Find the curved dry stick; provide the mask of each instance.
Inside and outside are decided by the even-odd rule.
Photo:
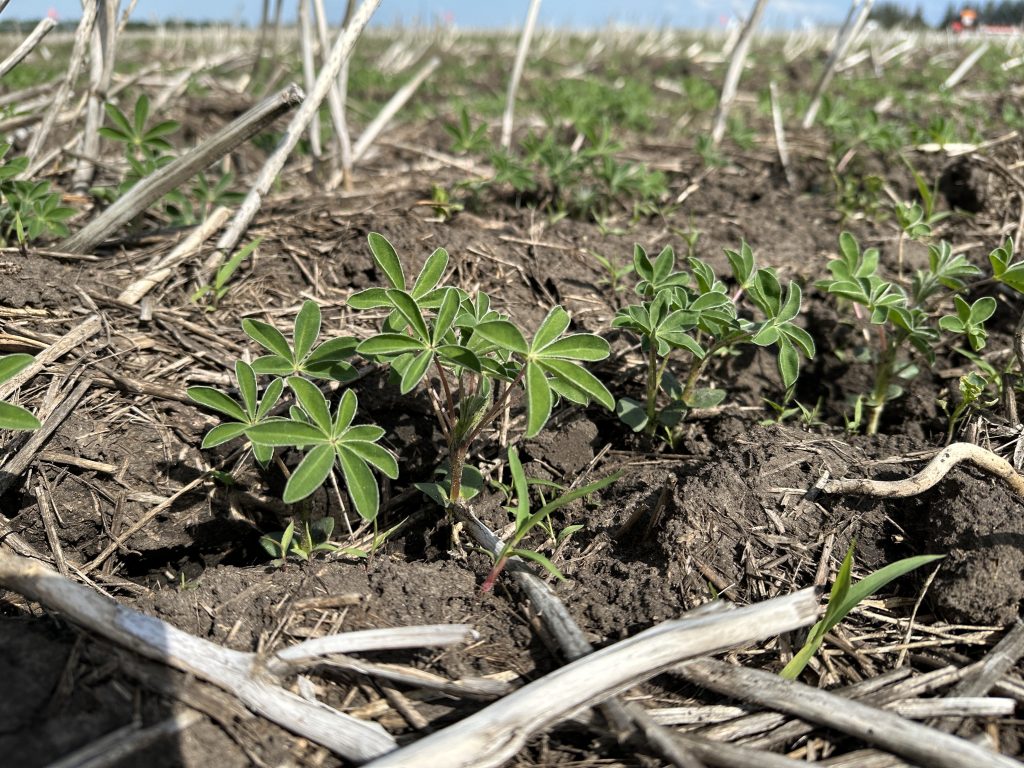
[[[676,665],[682,659],[703,655],[810,624],[818,614],[818,595],[813,588],[730,611],[715,611],[689,618],[667,621],[620,642],[591,653],[531,683],[461,721],[374,761],[372,768],[411,768],[433,765],[455,768],[496,768],[512,758],[533,734],[554,724],[580,707],[592,705]]]
[[[1017,473],[1009,462],[988,450],[974,444],[961,442],[951,444],[941,451],[918,473],[902,480],[888,481],[865,479],[849,479],[829,480],[820,488],[823,492],[833,494],[855,494],[895,498],[905,498],[925,492],[946,476],[955,465],[962,461],[968,461],[980,468],[1002,479],[1017,496],[1024,498],[1024,477]]]
[[[688,681],[707,689],[792,715],[862,739],[917,765],[933,766],[937,768],[1019,768],[1020,763],[1013,758],[995,752],[966,740],[908,720],[894,713],[794,681],[789,681],[766,671],[735,666],[715,659],[699,659],[680,664],[674,670]]]
[[[40,21],[30,34],[9,56],[0,63],[0,78],[5,75],[22,61],[57,23],[54,19],[48,17]]]
[[[279,117],[301,103],[304,94],[297,86],[291,85],[274,95],[263,100],[203,142],[138,183],[128,192],[77,232],[59,243],[59,249],[69,253],[86,253],[94,249],[109,234],[132,219],[165,194],[182,184],[272,123]]]
[[[50,568],[25,557],[0,551],[0,584],[65,615],[76,623],[143,656],[196,676],[231,693],[251,710],[291,731],[352,760],[366,761],[395,749],[395,742],[379,724],[359,720],[317,701],[308,701],[276,684],[262,669],[254,654],[228,649],[183,631],[161,620],[127,608],[61,576]]]
[[[190,634],[159,619],[125,607],[59,575],[54,570],[27,557],[0,550],[0,587],[5,587],[62,614],[79,625],[138,654],[198,677],[236,696],[248,709],[354,762],[364,762],[393,751],[397,745],[391,736],[377,723],[360,720],[317,701],[309,701],[280,686],[278,674],[289,674],[292,662],[301,665],[314,660],[317,655],[335,653],[338,649],[367,650],[376,648],[441,647],[464,642],[476,634],[466,625],[431,625],[367,631],[317,638],[279,652],[267,660],[255,654],[229,649]]]

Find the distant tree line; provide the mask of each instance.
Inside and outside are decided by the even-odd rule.
[[[977,22],[981,24],[1004,25],[1024,25],[1024,0],[1001,0],[997,2],[990,0],[982,3],[949,4],[937,28],[947,28],[955,21],[959,20],[961,10],[970,7],[978,13]],[[923,17],[921,5],[912,10],[900,2],[882,2],[874,5],[869,18],[885,28],[899,27],[907,29],[920,29],[928,26]]]
[[[912,12],[902,4],[895,2],[882,2],[874,5],[871,11],[869,18],[885,28],[891,28],[898,27],[906,29],[920,29],[928,26],[924,19],[921,7],[917,6]]]

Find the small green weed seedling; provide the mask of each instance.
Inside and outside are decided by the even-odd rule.
[[[866,323],[865,330],[873,338],[862,354],[875,367],[874,384],[864,401],[867,411],[866,432],[875,435],[886,403],[900,396],[903,391],[901,383],[914,377],[919,369],[907,356],[906,349],[913,349],[931,366],[943,333],[965,336],[974,353],[984,348],[987,336],[984,323],[995,313],[996,299],[986,296],[970,303],[957,294],[966,288],[966,280],[982,273],[961,254],[954,256],[947,242],[929,246],[929,266],[915,273],[909,293],[901,286],[878,275],[879,252],[875,247],[862,250],[853,236],[845,231],[839,238],[840,256],[827,264],[833,279],[819,282],[819,287],[855,305],[855,316]],[[1017,290],[1024,288],[1024,263],[1012,263],[1013,243],[1009,241],[990,255],[995,279]],[[955,314],[940,316],[939,302],[951,299]]]
[[[356,512],[366,520],[375,520],[379,507],[379,491],[372,470],[376,469],[392,479],[398,476],[397,460],[391,452],[378,444],[384,433],[378,426],[353,424],[359,402],[354,391],[345,390],[333,412],[325,396],[310,379],[329,379],[341,382],[351,381],[356,371],[346,360],[355,349],[355,339],[341,336],[316,345],[321,329],[321,309],[314,301],[305,301],[296,318],[292,344],[273,325],[250,319],[242,321],[245,332],[269,352],[249,365],[240,361],[235,366],[241,402],[212,387],[193,387],[188,390],[189,397],[233,420],[209,431],[202,447],[212,447],[244,435],[250,441],[254,456],[263,467],[269,463],[275,447],[292,447],[306,453],[288,479],[282,498],[287,503],[296,503],[312,494],[338,466]],[[283,394],[285,383],[294,398],[287,417],[270,415]],[[258,394],[256,374],[273,375],[261,399]]]
[[[492,146],[487,135],[487,122],[482,122],[474,127],[467,108],[463,106],[460,111],[458,121],[454,123],[449,123],[444,126],[446,131],[452,139],[452,150],[457,154],[470,154],[487,152]]]
[[[612,326],[630,330],[639,337],[647,362],[645,403],[622,397],[616,410],[621,419],[635,430],[654,434],[660,426],[671,431],[691,408],[716,406],[727,396],[724,389],[699,389],[698,382],[713,356],[742,344],[776,348],[777,363],[788,398],[799,376],[799,353],[812,357],[815,350],[812,337],[794,322],[801,312],[802,293],[798,285],[791,282],[784,292],[774,269],[756,267],[751,249],[743,242],[739,251],[726,251],[738,289],[732,296],[707,263],[693,256],[687,260],[690,270],[676,270],[675,250],[667,246],[653,261],[639,244],[634,251],[634,270],[639,279],[635,289],[643,302],[619,310]],[[690,353],[686,376],[680,381],[668,371],[671,354],[678,349]],[[756,322],[739,316],[737,302],[744,295],[765,318]],[[659,409],[658,398],[661,391],[669,395],[670,405]]]
[[[215,183],[210,184],[204,172],[198,175],[191,187],[191,198],[180,190],[172,191],[165,196],[166,209],[171,218],[171,223],[176,226],[192,226],[203,220],[218,206],[235,206],[243,200],[245,195],[230,188],[235,182],[234,173],[226,172],[221,174]]]
[[[336,521],[331,517],[324,517],[311,522],[305,520],[302,524],[300,537],[295,536],[295,523],[291,521],[283,532],[265,535],[260,538],[260,544],[273,559],[270,565],[277,566],[285,566],[289,555],[305,563],[318,553],[331,552],[340,552],[357,557],[365,557],[367,553],[359,549],[343,547],[331,540]]]
[[[218,268],[212,284],[201,286],[194,292],[191,298],[193,302],[197,302],[206,297],[210,297],[207,306],[208,311],[216,310],[220,302],[229,291],[229,282],[243,262],[253,253],[263,238],[257,238],[234,254]]]
[[[460,289],[441,284],[448,262],[448,253],[440,248],[432,253],[411,285],[394,248],[381,234],[371,233],[368,241],[376,265],[385,278],[386,286],[367,289],[351,296],[348,305],[358,310],[389,309],[381,332],[362,341],[356,351],[390,366],[404,395],[424,381],[448,450],[447,503],[462,501],[462,476],[471,444],[521,392],[526,397],[526,437],[536,436],[548,421],[557,398],[584,405],[594,401],[613,409],[614,400],[604,385],[578,362],[600,361],[609,355],[608,342],[590,333],[566,333],[571,321],[567,312],[559,306],[551,310],[528,342],[522,330],[508,317],[491,308],[489,297],[482,292],[472,296]]]
[[[601,225],[614,215],[627,214],[634,220],[655,214],[662,210],[668,189],[664,173],[650,170],[644,165],[621,160],[616,155],[622,150],[606,125],[592,124],[580,132],[580,146],[564,142],[559,131],[554,129],[541,133],[531,132],[522,139],[519,153],[489,144],[488,159],[494,171],[489,178],[470,180],[461,185],[476,200],[484,190],[510,188],[518,200],[525,200],[557,219],[567,216],[597,221]],[[481,143],[486,140],[478,136],[457,138],[453,150],[465,146],[465,142]]]
[[[850,545],[831,590],[825,616],[810,629],[805,643],[780,673],[783,678],[796,679],[821,646],[827,633],[840,623],[859,603],[897,578],[927,564],[943,558],[943,555],[924,555],[903,559],[885,566],[853,584],[851,576],[853,565],[855,544]]]
[[[486,592],[490,590],[510,557],[517,556],[536,562],[559,580],[564,580],[564,576],[548,557],[536,550],[526,549],[519,545],[536,528],[543,528],[556,546],[582,527],[578,525],[568,526],[555,535],[550,523],[550,517],[553,512],[578,499],[583,498],[612,484],[622,476],[622,469],[607,477],[563,494],[543,504],[540,509],[532,512],[529,494],[530,482],[526,476],[516,449],[512,446],[508,451],[508,464],[512,479],[512,495],[515,499],[515,505],[508,510],[515,516],[515,530],[495,559],[495,564],[482,585],[481,591]]]
[[[589,253],[605,272],[605,276],[598,285],[606,285],[616,296],[620,293],[624,292],[628,287],[626,279],[632,272],[633,268],[631,264],[617,265],[612,258],[607,257],[593,250],[588,250]]]
[[[34,430],[42,426],[37,418],[26,409],[20,406],[0,401],[0,429],[17,430]],[[6,382],[33,362],[33,356],[22,353],[18,353],[0,356],[0,384]]]

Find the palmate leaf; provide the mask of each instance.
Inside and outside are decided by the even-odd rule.
[[[400,383],[400,390],[402,394],[406,394],[414,389],[424,377],[434,357],[433,351],[428,349],[414,356],[402,372]]]
[[[153,144],[157,139],[175,132],[179,129],[180,125],[177,121],[170,120],[157,123],[146,131],[143,136],[144,143],[149,144]]]
[[[397,461],[391,452],[374,442],[357,440],[346,440],[343,444],[344,448],[348,450],[378,470],[391,479],[397,479],[399,470]]]
[[[618,418],[635,432],[640,432],[646,427],[648,422],[645,405],[637,400],[627,397],[623,397],[618,400],[615,405],[615,413]]]
[[[584,400],[574,400],[581,404],[594,400],[610,410],[615,408],[615,402],[614,398],[604,384],[591,373],[578,364],[565,360],[549,359],[551,360],[538,360],[537,364],[558,380],[567,383],[585,395]]]
[[[570,318],[567,312],[560,306],[555,306],[550,310],[537,329],[530,346],[531,354],[546,347],[560,337],[566,330],[570,323]]]
[[[294,372],[295,367],[289,359],[276,355],[269,355],[260,357],[253,361],[252,366],[255,373],[267,375],[286,376]]]
[[[326,434],[330,434],[332,430],[332,419],[329,406],[323,394],[317,386],[303,377],[294,376],[288,378],[288,384],[295,395],[298,404],[316,427]]]
[[[447,251],[442,248],[438,248],[428,257],[415,281],[410,294],[417,299],[423,299],[435,289],[443,276],[449,257]]]
[[[304,366],[307,370],[316,365],[339,362],[351,356],[356,351],[357,341],[354,337],[345,336],[327,340],[318,346],[305,358]]]
[[[358,405],[358,401],[354,391],[346,389],[336,409],[335,415],[332,427],[332,435],[339,435],[348,430],[354,418]]]
[[[236,361],[235,368],[235,372],[236,380],[238,384],[244,410],[247,416],[251,417],[255,415],[257,410],[258,396],[258,390],[256,378],[254,371],[248,364],[243,361]]]
[[[369,338],[359,343],[355,350],[360,354],[365,356],[396,355],[411,352],[422,351],[426,345],[422,341],[403,334],[389,333],[384,333]]]
[[[389,289],[386,293],[389,300],[412,330],[416,337],[425,343],[429,345],[431,336],[425,320],[415,299],[403,290],[395,289]]]
[[[778,368],[783,382],[783,387],[787,392],[795,384],[799,376],[799,354],[794,344],[785,336],[781,336],[779,340],[777,359]]]
[[[316,386],[300,377],[292,377],[289,382],[301,407],[292,408],[291,418],[271,421],[249,428],[246,433],[254,445],[275,446],[312,447],[289,478],[283,498],[288,503],[294,503],[310,495],[327,479],[335,462],[339,464],[348,493],[359,514],[369,520],[377,516],[379,496],[371,465],[392,479],[398,476],[397,461],[392,453],[376,443],[384,434],[384,430],[374,425],[351,425],[359,403],[353,390],[344,391],[332,419],[325,398]]]
[[[105,103],[104,108],[108,117],[117,127],[116,132],[122,135],[119,137],[115,137],[114,140],[125,141],[130,141],[133,133],[132,125],[120,110],[113,103]],[[115,132],[112,128],[108,130]]]
[[[461,368],[467,369],[477,373],[482,373],[483,370],[480,358],[471,350],[466,347],[458,345],[442,345],[435,350],[438,357],[443,363]]]
[[[340,337],[328,340],[314,349],[321,327],[321,309],[315,301],[307,300],[300,309],[295,321],[293,337],[295,346],[294,350],[283,334],[273,326],[264,322],[247,318],[242,321],[243,329],[248,336],[271,353],[256,359],[252,366],[256,373],[283,376],[291,374],[302,374],[316,378],[328,378],[343,382],[353,379],[357,374],[355,367],[343,360],[356,351],[357,341],[351,337]]]
[[[452,327],[460,307],[461,301],[458,290],[452,288],[447,288],[442,291],[442,300],[436,316],[431,334],[431,344],[436,347],[442,344]]]
[[[201,445],[201,449],[208,449],[220,445],[238,437],[242,436],[249,425],[239,422],[216,425],[205,435]]]
[[[588,361],[598,361],[606,359],[610,352],[610,347],[607,341],[597,335],[581,333],[567,336],[553,341],[541,349],[534,349],[532,356],[538,359],[558,358]]]
[[[141,94],[138,98],[135,105],[133,119],[133,124],[134,132],[137,136],[141,136],[144,131],[145,125],[149,112],[149,100],[147,94]]]

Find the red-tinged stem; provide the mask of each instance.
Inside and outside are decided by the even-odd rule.
[[[487,577],[481,586],[481,592],[489,592],[493,587],[498,576],[504,568],[508,560],[508,556],[504,556],[497,561],[489,573]]]

